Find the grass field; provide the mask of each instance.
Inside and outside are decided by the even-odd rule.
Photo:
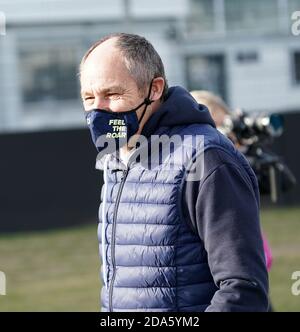
[[[100,289],[99,274],[100,261],[98,257],[98,248],[96,230],[96,225],[87,225],[70,229],[52,231],[37,233],[21,233],[10,235],[0,236],[0,271],[5,272],[7,281],[7,296],[0,296],[0,311],[99,311],[99,293]],[[294,296],[291,292],[292,281],[291,276],[294,271],[300,271],[300,208],[265,210],[261,215],[263,229],[268,238],[273,251],[274,261],[270,276],[271,296],[275,311],[300,311],[300,296]]]

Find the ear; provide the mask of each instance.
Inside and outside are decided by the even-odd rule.
[[[150,96],[150,100],[155,101],[159,100],[161,97],[164,89],[165,83],[164,79],[161,77],[157,77],[153,79],[152,84],[151,92]]]

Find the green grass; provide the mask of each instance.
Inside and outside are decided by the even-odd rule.
[[[88,225],[69,229],[44,232],[28,233],[21,233],[0,236],[0,270],[5,272],[7,280],[7,296],[0,296],[0,311],[99,311],[100,277],[99,279],[100,264],[96,231],[96,225]],[[274,261],[270,276],[271,294],[272,302],[276,311],[300,311],[300,296],[293,296],[291,292],[292,281],[291,276],[293,272],[300,270],[300,207],[291,209],[276,209],[263,211],[261,215],[263,229],[268,238],[273,251]]]
[[[99,276],[100,261],[98,255],[97,231],[95,225],[70,229],[28,234],[19,234],[0,237],[0,270],[6,273],[7,285],[7,296],[0,296],[0,311],[99,311],[99,293],[100,289]]]
[[[271,300],[274,306],[275,311],[300,311],[300,296],[294,296],[291,291],[291,288],[294,281],[291,278],[293,271],[300,271],[300,208],[292,208],[290,209],[282,209],[264,210],[261,216],[263,230],[267,236],[270,246],[271,246],[274,259],[273,265],[270,272],[270,288]]]

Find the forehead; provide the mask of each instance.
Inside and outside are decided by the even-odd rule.
[[[110,86],[120,86],[120,87],[135,83],[128,70],[125,64],[125,62],[120,52],[115,46],[113,41],[109,40],[96,47],[90,54],[83,65],[81,73],[81,85],[83,91],[90,89],[91,87],[97,89],[106,89]]]

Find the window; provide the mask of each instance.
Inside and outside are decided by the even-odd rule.
[[[84,119],[81,109],[81,104],[79,90],[79,80],[77,76],[82,48],[81,40],[76,37],[59,35],[59,37],[52,35],[51,31],[41,31],[40,35],[33,30],[29,29],[26,35],[21,32],[18,35],[18,42],[13,50],[15,54],[17,69],[12,70],[13,80],[17,80],[16,95],[16,102],[12,105],[6,127],[15,130],[45,130],[57,128],[69,128],[84,124]]]
[[[257,51],[241,51],[237,53],[236,58],[237,62],[242,63],[240,64],[245,64],[256,63],[259,59]]]
[[[224,0],[225,4],[225,8],[226,26],[229,31],[241,31],[245,30],[249,31],[273,31],[278,28],[278,7],[277,0],[263,0],[265,1],[258,0],[244,1],[228,0]]]
[[[300,85],[300,50],[295,52],[294,51],[293,58],[293,81],[296,83],[294,84]]]
[[[78,62],[76,50],[71,47],[67,47],[62,45],[53,45],[50,47],[45,47],[45,45],[35,45],[38,47],[28,47],[21,49],[19,59],[22,83],[22,94],[24,103],[34,103],[52,101],[61,101],[74,100],[78,99],[78,80],[76,76]]]
[[[213,0],[190,0],[190,13],[187,18],[186,25],[187,23],[187,33],[191,36],[196,36],[204,32],[213,31],[214,29],[214,17]]]
[[[187,81],[189,90],[207,90],[217,94],[221,97],[226,101],[226,88],[225,65],[225,58],[223,54],[218,55],[212,54],[214,55],[201,55],[191,56],[187,58]]]

